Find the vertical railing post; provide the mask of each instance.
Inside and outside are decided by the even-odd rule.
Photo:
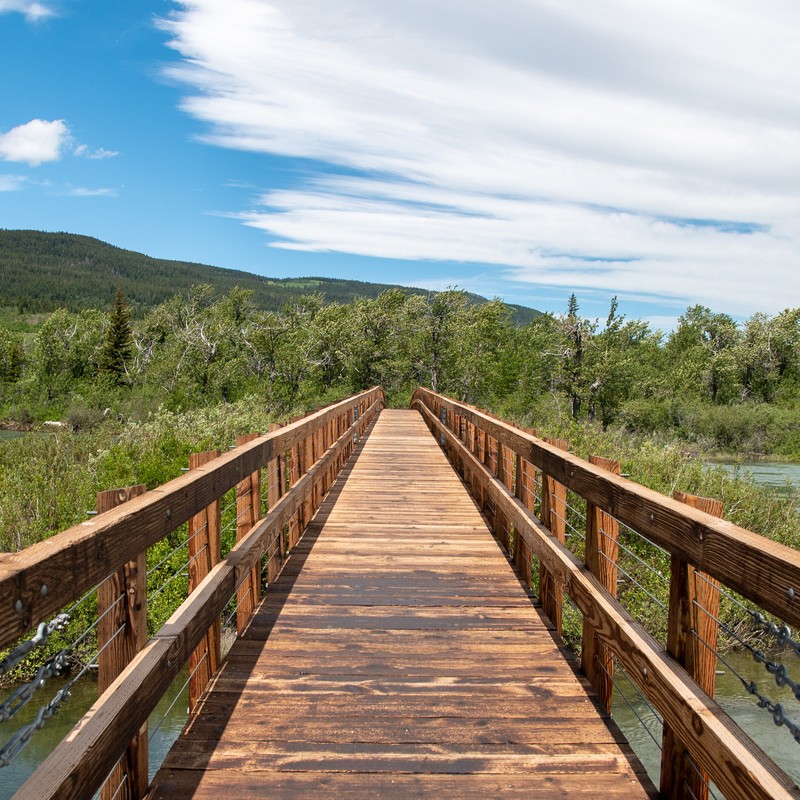
[[[283,495],[286,481],[284,473],[286,460],[285,452],[279,452],[267,464],[267,507],[271,511]],[[281,571],[286,545],[286,531],[282,528],[274,531],[266,549],[267,569],[267,585],[272,584]],[[272,432],[282,427],[281,423],[269,423],[268,432]]]
[[[447,425],[447,412],[446,407],[442,406],[440,414],[440,421],[445,428]],[[445,437],[444,432],[440,432],[440,446],[444,448],[445,442]]]
[[[716,681],[716,660],[720,598],[718,582],[675,555],[671,559],[670,591],[667,636],[667,650],[686,670],[690,677],[712,698]],[[709,776],[689,761],[685,745],[665,723],[662,744],[661,781],[661,795],[672,798],[693,798],[707,800]],[[675,499],[716,517],[723,517],[723,504],[719,500],[675,492]]]
[[[199,513],[191,517],[188,524],[188,591],[190,595],[221,559],[220,524],[220,501],[218,497]],[[194,708],[211,677],[220,666],[220,622],[218,618],[191,655],[189,662],[189,710]],[[220,450],[189,454],[189,470],[197,469],[220,455]]]
[[[142,552],[135,560],[125,564],[98,587],[98,694],[104,693],[135,656],[147,644],[147,576],[146,553]],[[99,793],[102,800],[123,797],[127,800],[137,800],[146,794],[149,782],[147,722],[127,746],[125,754],[115,767]],[[96,498],[97,513],[102,514],[146,492],[146,485],[98,492]]]
[[[589,570],[598,580],[601,586],[616,599],[617,592],[619,522],[594,504],[587,502],[586,514],[585,562]],[[607,711],[611,712],[614,665],[612,657],[606,646],[597,641],[597,632],[588,619],[584,617],[583,626],[581,659],[584,673],[596,691],[601,705]],[[616,475],[621,475],[620,461],[590,455],[590,463]]]
[[[529,510],[533,513],[535,502],[534,482],[535,478],[535,469],[533,465],[515,452],[515,470],[514,493],[518,500]],[[532,554],[528,545],[515,530],[514,543],[514,560],[516,568],[522,577],[526,587],[530,589],[532,578]],[[526,432],[535,435],[535,431],[528,428],[522,428]]]
[[[256,470],[237,484],[236,491],[236,538],[237,542],[244,538],[260,516],[260,471]],[[260,598],[260,567],[254,566],[249,575],[237,589],[237,634],[242,634],[252,613]],[[235,440],[237,447],[245,444],[259,437],[259,433],[240,435]]]
[[[542,471],[542,497],[541,520],[543,525],[549,529],[559,542],[566,543],[566,487]],[[543,610],[560,634],[562,630],[563,587],[540,562],[539,581],[539,592]],[[555,439],[544,439],[548,444],[566,451],[569,446],[567,440]]]

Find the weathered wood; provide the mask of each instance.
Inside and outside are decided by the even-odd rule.
[[[800,552],[735,525],[727,520],[720,520],[625,478],[613,475],[571,454],[563,452],[537,438],[465,404],[458,403],[420,388],[415,394],[415,402],[420,406],[435,399],[446,407],[457,408],[462,414],[559,482],[660,546],[695,566],[791,625],[800,626]]]
[[[794,783],[750,738],[746,736],[721,708],[699,688],[617,601],[604,592],[594,577],[528,511],[516,498],[510,496],[502,485],[481,466],[487,491],[504,510],[548,570],[563,583],[572,600],[597,632],[598,639],[611,650],[643,693],[687,746],[695,764],[707,772],[728,798],[747,800],[774,798],[797,798],[800,794]],[[428,408],[422,403],[416,407],[440,430]]]
[[[125,564],[98,587],[98,694],[102,695],[147,642],[147,574],[146,553],[141,553],[136,559]],[[148,749],[147,726],[146,721],[127,746],[124,756],[113,768],[100,793],[101,800],[110,800],[116,796],[124,800],[137,800],[142,797],[148,785]],[[99,492],[96,496],[96,511],[103,514],[145,493],[147,489],[144,484]]]
[[[709,697],[713,697],[716,681],[718,626],[720,600],[719,583],[709,576],[697,571],[694,566],[674,556],[671,560],[670,589],[667,637],[667,650]],[[663,732],[661,769],[661,791],[664,796],[686,799],[707,800],[709,776],[705,771],[690,764],[686,752],[688,748],[666,723]],[[674,499],[717,517],[723,517],[723,504],[720,500],[675,492]]]
[[[219,497],[245,477],[265,464],[278,452],[286,451],[307,435],[309,429],[316,428],[352,405],[352,399],[347,399],[222,456],[211,465],[191,471],[105,514],[81,523],[18,553],[0,554],[0,648],[16,641],[31,629],[139,554],[200,511],[214,498]],[[383,396],[380,387],[362,393],[371,404]],[[64,564],[71,565],[70,575],[64,573]],[[41,586],[48,586],[48,591],[43,594]]]
[[[78,723],[72,733],[58,745],[15,796],[16,800],[42,800],[90,797],[99,787],[118,759],[122,748],[149,716],[168,687],[234,594],[242,576],[247,575],[261,559],[270,527],[263,520],[217,565],[134,659],[106,692]],[[272,514],[272,525],[285,524],[279,508],[282,502],[285,513],[293,513],[299,503],[297,495],[303,488],[299,485],[296,492],[284,496]],[[350,437],[357,430],[362,433],[382,405],[382,397],[376,396],[367,416],[349,431]],[[348,445],[345,434],[335,446],[342,449]],[[333,448],[325,457],[330,460],[339,454]],[[306,477],[306,485],[316,476],[312,473]],[[324,463],[316,466],[317,470],[325,468]]]
[[[236,542],[242,540],[260,517],[260,470],[256,470],[239,482],[236,488]],[[259,565],[254,565],[249,575],[243,578],[237,589],[237,632],[241,635],[245,629],[247,623],[261,596],[260,588],[261,580]],[[237,436],[235,440],[237,448],[261,437],[258,433]]]
[[[592,504],[587,502],[586,516],[585,563],[590,572],[597,577],[599,583],[614,599],[617,595],[619,522]],[[581,659],[583,671],[597,692],[600,703],[607,711],[611,711],[614,668],[614,662],[610,651],[598,641],[596,633],[588,619],[583,620]],[[590,463],[619,476],[621,470],[620,461],[590,455]]]
[[[566,775],[573,790],[623,796],[647,796],[626,747],[598,716],[582,682],[575,674],[489,534],[474,505],[415,412],[384,411],[347,473],[347,480],[329,495],[272,593],[267,594],[244,639],[235,644],[220,675],[154,781],[154,797],[210,797],[203,787],[209,773],[223,772],[236,795],[270,794],[290,775],[299,794],[436,797],[446,776],[451,796],[470,796],[472,781],[496,774],[520,796],[531,791],[549,795],[556,781]],[[454,586],[461,586],[457,603],[448,603]],[[334,787],[327,778],[333,772],[342,778]],[[416,777],[412,788],[405,781],[410,773]],[[192,778],[176,783],[177,772]],[[403,790],[389,788],[396,778]]]
[[[190,518],[188,528],[188,589],[189,595],[199,586],[212,569],[221,560],[221,512],[219,498],[199,513]],[[189,708],[193,709],[212,676],[219,668],[221,648],[220,641],[220,620],[217,618],[191,656],[189,662]],[[220,450],[189,454],[189,470],[196,469],[219,457]]]
[[[562,545],[566,541],[567,488],[544,471],[542,475],[542,503],[541,518],[543,523]],[[555,626],[557,631],[561,633],[562,627],[563,587],[549,572],[545,566],[540,563],[539,576],[539,594],[543,609]],[[569,449],[568,441],[562,439],[546,439],[547,444],[565,451]]]
[[[284,494],[287,481],[285,475],[287,458],[285,453],[280,453],[268,464],[267,473],[267,499],[268,509],[272,510],[276,504]],[[267,583],[272,584],[282,568],[286,546],[287,531],[282,528],[275,530],[272,541],[268,544],[266,556]],[[272,423],[268,426],[270,432],[277,430],[282,426],[278,423]],[[296,451],[292,448],[290,457],[291,469],[295,466],[293,458]]]

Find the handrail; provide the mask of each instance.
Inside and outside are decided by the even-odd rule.
[[[697,509],[692,508],[623,477],[614,475],[478,409],[425,389],[418,389],[411,402],[428,405],[427,400],[434,400],[450,413],[455,413],[488,433],[517,454],[568,488],[665,549],[712,576],[791,625],[800,627],[800,552]]]
[[[364,433],[384,404],[382,388],[376,387],[253,441],[171,482],[137,500],[99,516],[88,533],[77,526],[54,537],[55,543],[48,548],[37,547],[35,557],[4,564],[0,582],[0,597],[8,594],[7,582],[45,573],[60,555],[63,565],[74,551],[84,552],[99,541],[111,551],[98,550],[102,577],[130,557],[131,551],[147,546],[168,532],[151,522],[162,517],[165,508],[176,510],[163,525],[173,529],[247,476],[262,467],[304,439],[314,435],[333,419],[345,415],[349,423],[338,437],[250,529],[212,570],[98,699],[65,740],[60,743],[14,797],[19,800],[88,797],[98,790],[170,685],[240,587],[248,581],[264,555],[310,496],[320,498],[332,472],[339,472],[352,450],[354,438]],[[58,593],[57,609],[92,583],[98,569]],[[123,531],[136,541],[124,548],[110,548],[111,541]],[[44,602],[35,611],[42,615],[49,606]]]
[[[730,718],[600,583],[594,575],[533,515],[532,510],[510,491],[501,474],[495,475],[447,425],[458,418],[466,420],[524,459],[632,528],[638,527],[650,538],[680,556],[702,554],[705,548],[680,544],[681,535],[694,535],[701,544],[711,541],[736,541],[736,553],[747,553],[746,564],[754,560],[767,540],[727,523],[720,525],[713,517],[669,500],[628,480],[613,475],[477,409],[425,389],[417,389],[410,405],[418,410],[453,462],[462,467],[467,485],[479,485],[481,494],[492,498],[496,521],[500,515],[569,595],[600,643],[616,656],[621,665],[663,717],[666,725],[688,752],[695,765],[713,780],[729,798],[784,798],[800,796],[799,788]],[[798,558],[795,552],[779,545],[767,547],[771,563],[785,554],[789,562],[781,574],[794,576]],[[711,547],[699,566],[727,581],[732,569],[719,569]],[[747,588],[747,576],[734,574],[733,589]],[[683,785],[671,790],[669,796],[686,796]],[[762,593],[752,590],[744,595],[761,601]],[[668,535],[659,534],[660,524],[671,527]],[[773,596],[773,608],[779,605]]]
[[[366,401],[371,405],[381,388],[374,388],[315,412],[311,415],[259,438],[97,517],[90,519],[17,553],[0,554],[0,648],[14,642],[31,629],[152,545],[207,506],[210,500],[220,496],[243,479],[320,428],[355,402]],[[64,575],[65,564],[70,567],[70,575]]]

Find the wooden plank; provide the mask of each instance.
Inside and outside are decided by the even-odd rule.
[[[586,522],[585,563],[590,572],[597,577],[599,583],[613,598],[617,596],[619,522],[591,503],[587,503]],[[614,662],[610,651],[598,641],[596,633],[588,620],[584,620],[583,625],[581,654],[583,671],[597,692],[600,703],[607,711],[611,711],[614,668]],[[590,455],[590,463],[619,475],[621,471],[620,461]]]
[[[667,637],[667,650],[708,696],[713,698],[716,680],[718,628],[720,600],[719,583],[674,555],[671,560],[670,590]],[[687,747],[669,726],[665,723],[662,744],[661,783],[662,795],[683,799],[707,800],[709,793],[709,776],[707,772],[691,764],[685,754]],[[723,517],[723,504],[720,500],[675,492],[675,499],[717,517]]]
[[[121,565],[131,560],[234,486],[241,480],[268,462],[278,452],[286,451],[327,420],[346,410],[353,401],[348,399],[224,455],[204,467],[191,471],[105,514],[83,522],[18,553],[0,554],[0,647],[13,643],[28,631],[105,578]],[[376,388],[358,395],[371,403],[382,403],[382,389]],[[64,573],[64,564],[70,564],[70,575]]]
[[[221,559],[221,512],[219,498],[190,519],[188,529],[188,589],[189,595],[198,587],[214,567]],[[189,707],[193,709],[211,677],[219,669],[221,647],[220,642],[220,622],[217,618],[189,659],[190,682],[189,687]],[[220,450],[189,454],[189,469],[196,469],[220,456]]]
[[[503,508],[551,573],[561,580],[577,607],[597,632],[598,639],[613,652],[643,693],[663,716],[665,721],[686,744],[696,765],[707,772],[728,797],[749,800],[753,798],[786,798],[800,796],[797,786],[750,738],[746,736],[721,708],[701,690],[619,603],[604,592],[597,582],[565,547],[555,540],[516,498],[510,496],[500,482],[483,469],[485,485],[497,505]],[[422,414],[435,423],[435,419],[427,407],[421,406]]]
[[[566,540],[567,488],[543,470],[542,475],[542,500],[541,519],[556,539],[563,544]],[[540,563],[539,578],[539,593],[544,611],[561,634],[562,627],[563,587],[550,573],[544,565]],[[561,450],[567,451],[569,446],[567,441],[562,439],[547,439],[548,444]]]
[[[457,408],[459,412],[559,482],[641,534],[764,608],[789,624],[800,627],[800,552],[723,520],[719,520],[699,509],[694,509],[625,478],[614,475],[571,454],[563,452],[540,439],[465,404],[460,404],[426,390],[417,390],[417,409],[424,406],[423,400],[435,401],[449,408]]]
[[[240,481],[236,487],[236,542],[240,541],[247,536],[250,530],[260,518],[260,470],[255,470]],[[237,589],[237,606],[236,611],[237,631],[241,636],[251,615],[261,597],[260,586],[260,565],[254,565],[247,577],[243,578]],[[238,435],[235,440],[236,446],[240,447],[261,437],[259,433]]]
[[[102,695],[147,642],[147,574],[146,553],[142,552],[135,560],[124,565],[98,587],[98,695]],[[148,784],[148,747],[147,726],[146,722],[133,737],[128,745],[123,758],[115,765],[100,792],[101,800],[136,798],[142,797]],[[99,492],[96,497],[96,511],[101,515],[145,493],[146,485],[137,485],[129,487]]]
[[[100,698],[15,795],[16,800],[46,800],[57,798],[89,797],[98,789],[118,759],[125,742],[133,736],[155,707],[168,687],[229,601],[241,581],[261,559],[271,526],[285,522],[282,513],[293,513],[300,501],[298,497],[303,484],[298,484],[296,492],[285,495],[274,510],[249,532],[208,575]],[[307,485],[326,464],[348,445],[346,434],[303,479]],[[383,403],[378,397],[364,418],[352,428],[363,432],[370,420]]]
[[[281,577],[259,607],[244,638],[235,643],[228,658],[154,782],[153,797],[211,797],[218,787],[209,776],[223,774],[238,797],[253,792],[279,797],[283,785],[303,794],[373,796],[372,787],[402,786],[402,796],[433,797],[447,785],[452,796],[469,797],[475,779],[486,792],[494,775],[517,789],[534,786],[567,790],[562,776],[569,775],[572,794],[581,795],[580,785],[611,796],[646,797],[654,792],[616,729],[598,714],[585,681],[579,678],[487,529],[479,512],[415,412],[384,411],[339,483],[322,504],[302,543],[294,550]],[[347,781],[330,783],[333,774]]]

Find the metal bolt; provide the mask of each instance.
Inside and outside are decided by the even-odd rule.
[[[166,511],[166,515],[167,519],[170,519],[171,517],[171,509],[167,509]]]
[[[647,667],[644,667],[642,671],[642,672],[643,677],[646,681],[648,677],[648,671]]]
[[[651,513],[649,516],[649,520],[652,524],[654,521],[654,515]]]
[[[14,608],[17,613],[21,613],[23,609],[23,603],[21,599],[18,599],[15,604]]]
[[[41,587],[40,592],[41,596],[45,597],[48,593],[48,587],[45,583]]]
[[[794,599],[795,595],[795,591],[791,586],[787,591],[787,595],[789,600],[791,601]]]

